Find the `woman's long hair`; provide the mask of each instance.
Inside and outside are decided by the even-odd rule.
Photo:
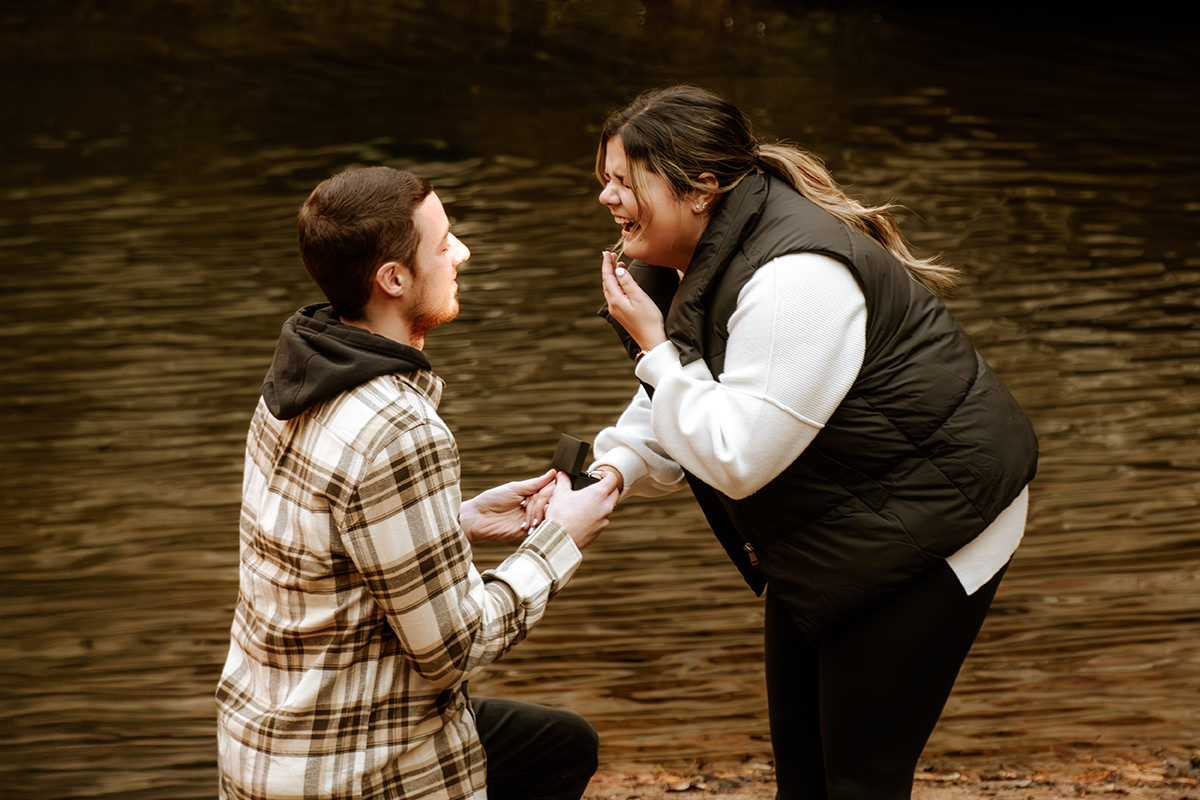
[[[912,277],[936,295],[952,289],[957,269],[938,263],[937,257],[921,258],[913,255],[891,212],[892,203],[869,207],[846,195],[817,156],[789,143],[760,143],[754,137],[749,120],[738,108],[705,89],[684,85],[644,92],[626,107],[611,114],[603,125],[595,172],[602,183],[607,181],[605,165],[608,141],[619,134],[625,151],[630,185],[635,197],[643,197],[647,170],[665,179],[678,199],[694,191],[713,192],[712,187],[697,180],[705,171],[716,176],[718,195],[730,191],[757,167],[778,176],[815,204],[878,242],[905,266]]]

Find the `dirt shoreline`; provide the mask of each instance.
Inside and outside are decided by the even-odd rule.
[[[1200,800],[1200,752],[1190,757],[1164,756],[1145,762],[1124,756],[1080,757],[1058,763],[1023,768],[1006,765],[957,770],[946,764],[921,769],[917,774],[912,797],[916,800],[966,800],[970,798],[994,798],[998,800],[1053,800],[1084,797],[1132,798],[1136,800]],[[689,797],[710,800],[774,800],[775,790],[771,765],[761,760],[742,763],[696,763],[681,765],[607,765],[593,778],[583,800],[685,800]]]

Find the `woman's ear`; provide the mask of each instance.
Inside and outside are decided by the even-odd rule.
[[[711,173],[706,172],[698,176],[697,182],[710,188],[707,191],[699,189],[695,189],[691,195],[693,212],[698,214],[702,213],[706,213],[709,208],[717,196],[717,191],[719,184],[715,176]]]

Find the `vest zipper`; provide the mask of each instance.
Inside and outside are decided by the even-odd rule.
[[[753,547],[750,543],[744,543],[744,549],[748,555],[750,562],[752,566],[758,566],[759,561]]]

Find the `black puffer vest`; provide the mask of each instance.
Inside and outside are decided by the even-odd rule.
[[[727,326],[741,289],[761,265],[787,253],[818,252],[837,259],[851,269],[867,300],[866,356],[858,377],[825,427],[791,466],[752,496],[736,501],[688,474],[689,482],[712,528],[753,589],[760,594],[765,583],[787,605],[799,627],[809,635],[892,592],[981,533],[1035,476],[1037,440],[1025,413],[976,351],[944,305],[910,277],[905,267],[868,236],[856,232],[772,176],[755,173],[730,192],[710,222],[677,289],[673,271],[634,263],[629,270],[666,308],[666,328],[685,365],[703,357],[715,378],[723,372]],[[615,322],[631,354],[638,349]]]

